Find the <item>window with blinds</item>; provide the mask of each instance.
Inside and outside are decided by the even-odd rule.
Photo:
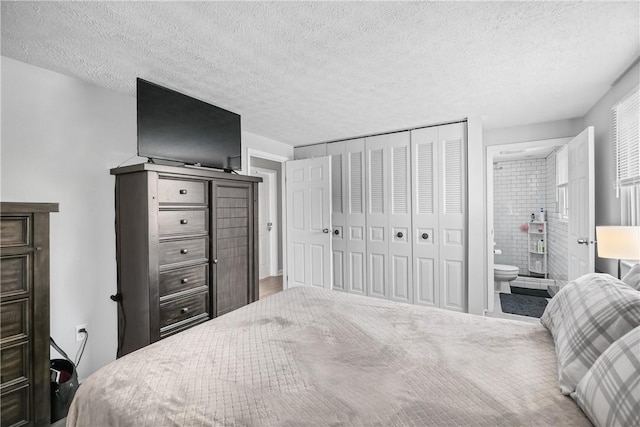
[[[613,107],[613,138],[615,146],[616,158],[616,188],[618,196],[621,187],[627,185],[632,185],[640,182],[640,107],[640,91],[638,86],[619,102],[619,103]]]
[[[616,196],[621,198],[621,225],[640,226],[640,102],[640,87],[637,87],[613,107],[613,137],[615,149]]]

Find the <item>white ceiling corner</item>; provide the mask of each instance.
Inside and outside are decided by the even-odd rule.
[[[135,78],[139,76],[241,114],[243,129],[294,145],[300,145],[461,119],[470,116],[482,116],[487,129],[579,117],[585,114],[640,52],[639,2],[205,2],[2,2],[2,55],[46,68],[130,95],[135,94]]]

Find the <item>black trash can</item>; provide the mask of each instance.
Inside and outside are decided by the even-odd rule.
[[[78,383],[77,373],[73,362],[67,359],[52,359],[50,362],[51,384],[51,422],[53,423],[67,416],[69,408],[79,384]],[[61,354],[66,357],[66,353],[60,350],[58,346],[51,339],[53,347]]]

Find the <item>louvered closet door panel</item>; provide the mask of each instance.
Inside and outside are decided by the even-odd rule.
[[[440,290],[440,307],[465,312],[467,307],[466,244],[466,150],[466,123],[458,123],[438,127],[439,155],[441,167],[439,171],[439,222],[440,234],[439,238]]]
[[[388,184],[388,200],[389,260],[388,264],[389,276],[389,298],[396,301],[413,303],[412,247],[413,237],[412,228],[411,193],[410,132],[406,131],[388,135],[387,145],[388,149],[388,172],[387,176]]]
[[[366,262],[367,258],[366,243],[365,176],[365,139],[358,139],[345,142],[345,179],[344,183],[346,223],[345,234],[346,243],[345,274],[346,288],[348,292],[363,295],[367,295],[367,275]]]
[[[346,274],[345,269],[347,250],[347,245],[345,237],[346,221],[345,209],[346,205],[345,177],[346,173],[345,160],[345,154],[346,142],[327,143],[327,155],[331,157],[331,169],[332,227],[332,259],[333,289],[342,291],[346,291]]]
[[[413,260],[414,304],[439,307],[439,273],[438,250],[439,235],[438,212],[438,165],[436,161],[438,157],[438,127],[431,127],[415,130],[411,132],[413,208],[412,220],[413,224]]]
[[[389,135],[382,135],[366,138],[365,142],[366,166],[366,243],[367,257],[366,261],[367,277],[367,294],[371,296],[388,299],[390,294],[389,283],[388,259],[389,255],[389,235],[388,224],[389,220],[388,197],[389,193],[388,184],[388,163],[387,158],[389,151]]]

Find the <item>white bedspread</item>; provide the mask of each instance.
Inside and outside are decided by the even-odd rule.
[[[317,425],[443,426],[466,425],[506,426],[529,425],[591,425],[576,404],[558,389],[556,359],[551,336],[544,326],[456,313],[305,287],[299,287],[279,293],[130,354],[106,366],[88,378],[79,389],[69,413],[67,426],[155,426],[250,425],[280,426]]]

